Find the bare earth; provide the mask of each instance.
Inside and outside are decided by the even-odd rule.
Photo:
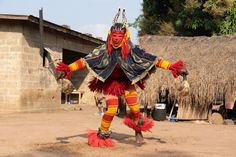
[[[3,157],[84,157],[119,157],[123,156],[128,157],[236,157],[236,125],[212,125],[204,123],[178,122],[170,122],[166,121],[160,122],[155,121],[155,125],[151,133],[144,133],[145,143],[141,145],[137,145],[135,142],[134,132],[122,124],[122,119],[118,117],[114,118],[111,129],[113,131],[112,138],[116,141],[116,146],[112,148],[94,148],[87,145],[86,129],[97,129],[100,123],[101,116],[95,115],[96,109],[95,107],[82,107],[82,110],[72,111],[66,111],[64,110],[46,113],[26,113],[0,114],[0,156]]]

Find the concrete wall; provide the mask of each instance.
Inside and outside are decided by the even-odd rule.
[[[21,59],[21,53],[23,48],[21,44],[21,43],[23,36],[21,32],[23,28],[16,25],[12,25],[10,28],[8,24],[2,23],[0,25],[0,61],[1,65],[0,72],[0,110],[9,110],[7,111],[15,110],[20,108],[20,99],[21,99],[20,95],[21,91],[20,89],[21,85],[21,75],[20,77],[21,72],[19,68],[20,67]]]
[[[5,23],[1,22],[0,29],[0,61],[2,65],[0,69],[0,111],[6,112],[24,111],[42,111],[60,108],[61,98],[61,94],[59,86],[47,62],[46,66],[43,66],[43,59],[40,53],[40,39],[38,26],[30,23],[14,22]],[[93,50],[97,45],[93,43],[89,42],[57,32],[45,29],[44,36],[44,40],[45,46],[53,50],[58,58],[62,58],[62,52],[64,48],[78,52],[83,52],[87,53]],[[85,70],[82,74],[78,75],[77,79],[85,79],[87,73]],[[80,86],[85,90],[88,88]]]

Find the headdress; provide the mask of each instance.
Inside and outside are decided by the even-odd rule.
[[[113,47],[111,43],[111,34],[112,32],[117,30],[120,31],[124,31],[125,35],[123,40],[121,48],[122,56],[123,58],[127,58],[128,54],[129,56],[130,50],[130,44],[129,46],[130,38],[130,34],[127,26],[126,25],[127,19],[125,13],[125,9],[123,9],[122,14],[122,22],[118,22],[118,19],[120,15],[121,11],[120,7],[119,9],[113,20],[112,24],[113,24],[110,29],[108,35],[107,42],[107,46],[109,55],[111,55],[112,47]]]

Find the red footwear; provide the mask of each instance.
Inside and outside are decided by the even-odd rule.
[[[129,127],[133,129],[138,132],[144,131],[145,132],[147,131],[151,132],[150,130],[154,125],[153,121],[146,117],[145,115],[140,117],[140,118],[137,125],[131,118],[131,114],[128,114],[128,116],[124,118],[124,119],[123,123]]]
[[[99,136],[100,132],[101,131],[94,130],[90,130],[90,132],[89,130],[87,134],[88,136],[88,144],[93,147],[113,147],[115,144],[109,136],[107,136],[108,134],[102,137]]]

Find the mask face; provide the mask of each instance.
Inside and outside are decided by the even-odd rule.
[[[124,37],[125,35],[124,31],[120,30],[113,30],[111,34],[111,39],[113,48],[118,48],[122,46]]]

